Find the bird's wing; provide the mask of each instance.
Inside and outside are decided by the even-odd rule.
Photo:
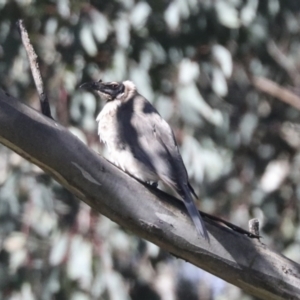
[[[197,230],[198,234],[202,235],[207,240],[209,240],[208,234],[204,223],[192,198],[191,193],[196,194],[188,181],[188,175],[178,148],[172,129],[165,120],[161,117],[153,106],[152,106],[145,98],[137,99],[144,104],[135,109],[130,121],[132,128],[134,128],[136,132],[137,140],[135,152],[139,157],[138,159],[144,159],[146,163],[151,165],[160,179],[170,186],[175,189],[182,198],[190,216]]]
[[[177,182],[183,182],[188,185],[188,179],[186,170],[184,165],[172,130],[166,121],[160,116],[156,110],[148,101],[144,100],[144,102],[141,110],[137,109],[131,117],[131,125],[136,131],[137,138],[136,149],[134,149],[135,154],[138,155],[138,159],[142,158],[143,159],[154,168],[158,176],[166,183],[174,188],[178,188]]]

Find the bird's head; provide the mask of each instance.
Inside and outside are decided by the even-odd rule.
[[[130,81],[118,82],[102,82],[102,80],[97,81],[99,82],[88,82],[81,85],[80,88],[92,89],[93,90],[97,91],[103,100],[107,101],[111,101],[116,100],[125,101],[131,98],[136,92],[136,88],[134,84]]]

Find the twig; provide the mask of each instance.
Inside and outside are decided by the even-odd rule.
[[[208,214],[201,211],[200,212],[201,216],[205,218],[206,219],[210,219],[210,220],[218,222],[226,226],[232,230],[239,233],[247,236],[250,238],[260,239],[259,233],[260,232],[256,233],[250,230],[248,231],[229,222],[215,216],[211,215]]]
[[[276,61],[278,65],[282,67],[287,73],[295,86],[298,86],[300,78],[299,77],[299,73],[295,65],[287,56],[275,43],[272,39],[267,45],[268,52],[272,58]]]
[[[37,89],[40,101],[42,114],[52,119],[53,119],[51,112],[49,103],[48,98],[44,89],[44,87],[37,59],[38,58],[34,50],[32,45],[31,45],[27,30],[23,24],[23,20],[18,20],[17,23],[18,28],[20,33],[23,45],[27,53],[33,78]]]
[[[254,86],[261,91],[266,93],[290,105],[299,110],[300,110],[300,99],[297,95],[285,88],[280,86],[276,83],[266,78],[260,77],[254,77],[252,81]]]
[[[259,236],[259,220],[256,218],[249,220],[249,232],[254,235]]]

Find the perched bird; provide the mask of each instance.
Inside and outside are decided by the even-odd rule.
[[[209,240],[208,234],[205,225],[193,200],[192,195],[196,196],[195,193],[188,180],[188,175],[181,156],[172,130],[166,121],[162,118],[154,107],[143,96],[139,94],[134,83],[130,81],[118,82],[100,82],[91,82],[82,84],[80,88],[87,88],[95,90],[106,103],[96,119],[98,123],[98,133],[102,142],[107,146],[109,153],[109,159],[117,166],[123,170],[141,181],[157,183],[160,180],[174,189],[181,197],[196,228],[198,234]]]

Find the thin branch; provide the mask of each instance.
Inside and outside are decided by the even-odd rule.
[[[34,50],[32,45],[31,45],[27,30],[23,24],[23,20],[18,20],[17,23],[18,28],[20,33],[23,45],[27,53],[31,70],[35,84],[35,85],[37,89],[40,101],[42,114],[52,119],[53,119],[51,112],[49,103],[47,95],[45,91],[37,59],[39,59],[38,58]]]
[[[227,226],[227,227],[236,232],[247,236],[251,238],[259,239],[260,238],[259,233],[257,234],[250,230],[248,231],[231,223],[227,221],[212,215],[202,212],[200,212],[201,216],[205,219],[207,220],[208,219],[222,224],[223,225]],[[249,223],[251,221],[250,219]]]
[[[280,66],[286,71],[295,86],[299,86],[299,73],[294,63],[287,56],[276,44],[272,39],[267,45],[267,49],[270,55],[277,63]]]
[[[259,236],[259,220],[256,218],[249,220],[249,231],[253,234],[257,236]]]
[[[299,110],[300,110],[300,97],[299,97],[295,94],[287,89],[270,80],[266,78],[260,77],[254,77],[252,80],[253,85],[259,90],[268,94],[290,105]]]
[[[89,149],[76,137],[63,127],[23,104],[18,100],[5,94],[0,89],[0,142],[43,169],[75,195],[92,207],[96,211],[103,214],[135,234],[150,241],[165,250],[243,289],[250,294],[263,299],[300,299],[300,266],[283,256],[271,250],[255,239],[252,239],[205,219],[206,225],[210,235],[210,245],[199,237],[185,210],[182,202],[156,189],[143,185],[114,166]]]

